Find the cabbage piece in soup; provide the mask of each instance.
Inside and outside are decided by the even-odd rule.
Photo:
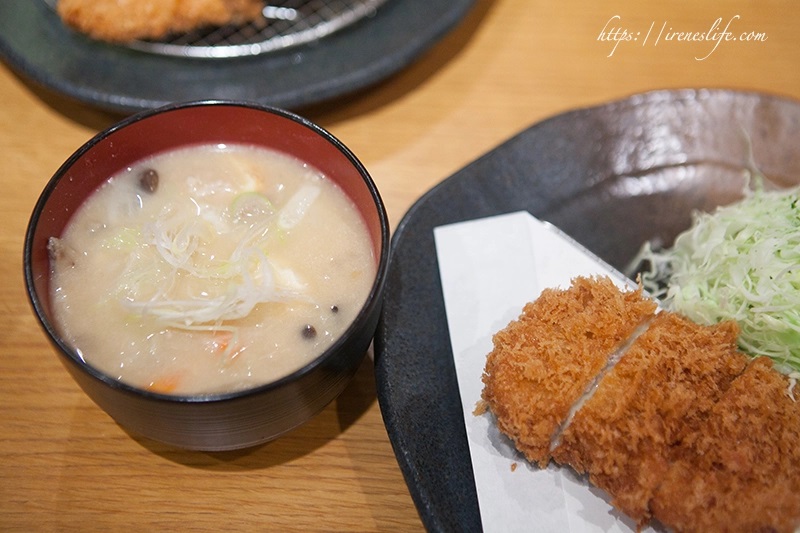
[[[342,334],[362,308],[376,275],[376,261],[367,228],[354,204],[337,185],[312,167],[279,153],[251,146],[212,145],[184,148],[152,157],[112,177],[78,209],[60,238],[51,238],[52,298],[58,328],[85,361],[113,378],[138,387],[169,394],[209,394],[230,392],[274,381],[293,372],[317,357]]]

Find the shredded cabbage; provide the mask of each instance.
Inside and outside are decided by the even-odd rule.
[[[777,369],[795,381],[800,378],[800,206],[798,201],[800,187],[785,190],[765,191],[760,185],[746,192],[745,198],[733,204],[721,207],[712,213],[694,213],[692,227],[677,237],[672,248],[656,251],[647,243],[638,258],[649,262],[649,270],[642,273],[642,286],[661,300],[666,309],[678,312],[699,323],[711,324],[734,319],[740,326],[739,346],[743,351],[753,356],[767,356],[774,360]]]

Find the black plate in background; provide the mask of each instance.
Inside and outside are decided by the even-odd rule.
[[[10,66],[26,77],[54,91],[110,111],[134,112],[178,101],[209,99],[245,100],[286,108],[296,108],[316,103],[369,86],[404,68],[441,38],[461,20],[475,0],[388,0],[374,15],[314,43],[251,57],[224,59],[195,59],[160,56],[91,40],[66,28],[53,10],[41,0],[3,0],[0,4],[0,54]]]
[[[647,239],[671,244],[675,235],[690,225],[692,210],[706,210],[739,198],[745,172],[753,163],[776,184],[787,186],[800,180],[800,103],[772,96],[719,90],[656,91],[599,107],[566,113],[531,127],[442,182],[415,203],[400,223],[393,238],[393,251],[382,318],[377,334],[375,360],[379,402],[395,453],[425,527],[432,531],[480,531],[481,523],[448,331],[432,231],[435,226],[525,209],[538,218],[550,221],[618,269],[623,269]]]

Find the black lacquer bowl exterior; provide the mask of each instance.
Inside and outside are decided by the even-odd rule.
[[[308,421],[341,393],[366,355],[378,322],[389,255],[389,226],[380,195],[366,169],[344,145],[325,130],[296,115],[280,109],[248,103],[220,101],[201,101],[175,104],[134,115],[94,137],[72,155],[49,181],[33,210],[25,240],[23,261],[26,286],[35,315],[67,370],[86,393],[127,431],[181,448],[207,450],[223,450],[243,448],[269,441]],[[145,391],[117,381],[87,364],[59,334],[51,312],[47,242],[51,236],[60,236],[71,215],[90,194],[110,176],[137,161],[152,154],[189,145],[210,143],[237,143],[261,146],[287,153],[318,168],[341,187],[358,208],[370,233],[378,268],[369,297],[357,317],[339,340],[315,360],[285,378],[256,388],[228,394],[200,396],[172,396]]]

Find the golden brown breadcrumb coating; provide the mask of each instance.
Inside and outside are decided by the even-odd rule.
[[[700,326],[679,315],[665,311],[648,320],[654,308],[637,293],[619,291],[607,278],[577,278],[569,289],[544,291],[540,299],[526,306],[520,318],[495,335],[493,351],[487,356],[482,400],[496,418],[498,426],[530,461],[545,467],[551,458],[589,476],[591,482],[611,494],[613,504],[643,526],[653,517],[674,532],[792,532],[800,529],[800,404],[789,396],[789,379],[775,370],[767,357],[752,360],[736,349],[737,326],[732,322],[711,326]],[[619,360],[604,363],[617,346],[623,346]],[[556,448],[548,451],[554,433]],[[586,388],[598,379],[598,386]],[[564,419],[573,410],[572,420]]]
[[[144,39],[161,39],[170,34],[184,32],[207,26],[218,26],[255,20],[260,16],[264,4],[262,0],[58,0],[57,11],[64,22],[71,27],[96,39],[112,42],[125,42]]]
[[[791,533],[800,528],[800,403],[788,397],[788,379],[773,369],[771,360],[763,357],[754,360],[721,398],[699,431],[689,434],[675,451],[675,460],[651,504],[655,517],[679,531],[712,531],[741,532],[770,531]]]
[[[648,503],[669,468],[669,450],[683,434],[699,426],[722,394],[747,365],[747,358],[735,349],[739,329],[733,321],[716,326],[701,326],[672,313],[660,313],[630,347],[616,365],[601,380],[593,395],[584,403],[562,435],[560,443],[552,453],[558,463],[571,465],[578,473],[588,473],[590,481],[610,494],[613,505],[642,525],[650,519]]]
[[[529,461],[545,466],[550,460],[549,448],[552,436],[567,416],[571,406],[582,394],[594,377],[606,364],[609,357],[634,330],[654,313],[657,304],[642,297],[641,290],[621,292],[608,277],[594,279],[577,277],[567,290],[546,289],[536,301],[525,306],[521,315],[493,337],[493,350],[488,356],[483,378],[484,386],[482,397],[495,417],[499,428],[510,437]]]

